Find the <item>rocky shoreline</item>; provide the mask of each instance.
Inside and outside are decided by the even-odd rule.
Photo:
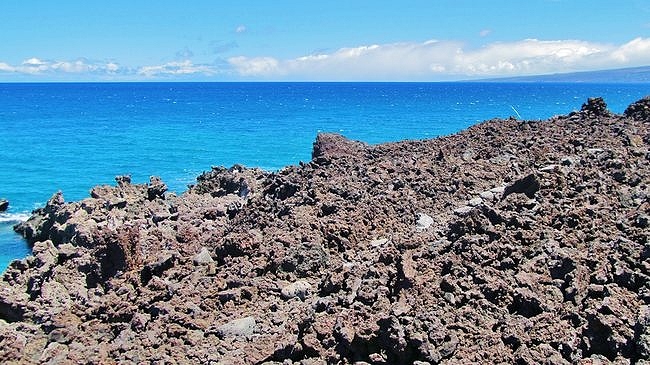
[[[116,186],[97,186],[84,201],[66,203],[59,192],[16,229],[33,244],[33,256],[11,263],[0,283],[0,357],[6,363],[143,363],[304,364],[347,363],[369,364],[506,363],[647,363],[650,356],[650,180],[650,97],[633,104],[621,116],[610,113],[600,97],[585,102],[581,111],[543,121],[489,120],[450,137],[369,146],[334,134],[320,134],[314,145],[312,161],[271,173],[242,167],[216,168],[197,177],[197,183],[180,196],[168,193],[165,184],[154,176],[148,184],[131,184],[129,177],[117,177]]]

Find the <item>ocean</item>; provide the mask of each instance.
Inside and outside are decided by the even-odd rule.
[[[29,247],[11,228],[16,222],[27,218],[30,211],[43,205],[52,194],[61,190],[67,202],[87,197],[91,187],[100,184],[114,184],[115,175],[130,174],[135,183],[145,183],[151,175],[160,175],[172,190],[180,193],[203,171],[209,170],[211,166],[240,164],[272,170],[310,160],[311,146],[318,132],[336,132],[371,144],[408,139],[425,139],[454,133],[486,119],[514,117],[530,120],[537,120],[578,110],[588,97],[603,96],[612,112],[621,113],[631,103],[650,93],[650,84],[472,83],[46,83],[0,84],[0,197],[10,200],[10,210],[0,214],[0,271],[4,270],[10,261],[28,256]]]

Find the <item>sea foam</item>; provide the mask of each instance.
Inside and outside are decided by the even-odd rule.
[[[30,216],[28,213],[0,213],[0,223],[17,223],[22,222],[27,220]]]

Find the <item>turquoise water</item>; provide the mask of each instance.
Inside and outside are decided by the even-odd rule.
[[[525,119],[540,119],[577,110],[589,96],[603,96],[612,111],[620,113],[629,104],[650,93],[650,85],[636,84],[426,83],[90,83],[76,84],[61,83],[57,84],[0,84],[0,196],[11,201],[9,212],[0,215],[0,270],[4,269],[10,260],[25,257],[29,247],[10,229],[17,219],[23,219],[33,209],[42,205],[56,190],[61,190],[68,201],[86,198],[91,187],[98,184],[113,184],[115,175],[130,174],[134,182],[147,182],[150,175],[160,175],[173,191],[181,192],[198,174],[214,165],[229,166],[236,163],[272,170],[310,159],[312,142],[319,131],[337,132],[370,143],[427,138],[454,133],[485,119],[515,115],[513,108]]]

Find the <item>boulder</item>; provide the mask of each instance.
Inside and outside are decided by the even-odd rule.
[[[333,133],[321,133],[317,135],[316,140],[313,145],[312,155],[312,159],[316,160],[320,157],[333,157],[358,154],[367,147],[364,143],[350,140],[339,134]]]

